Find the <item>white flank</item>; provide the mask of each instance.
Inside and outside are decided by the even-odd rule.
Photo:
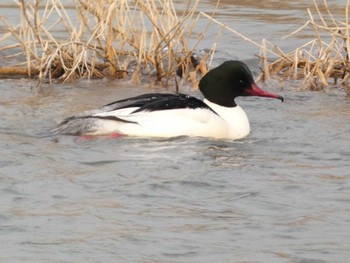
[[[138,108],[131,108],[121,109],[113,111],[94,114],[93,116],[114,116],[123,120],[137,123],[131,123],[119,121],[98,119],[95,124],[98,131],[94,134],[118,133],[132,136],[151,137],[164,137],[189,136],[210,137],[220,139],[239,139],[248,135],[250,131],[249,121],[244,111],[238,106],[231,108],[223,107],[216,104],[212,103],[205,99],[204,102],[216,112],[217,114],[208,109],[199,108],[197,109],[182,109],[151,111],[146,111],[130,114]]]

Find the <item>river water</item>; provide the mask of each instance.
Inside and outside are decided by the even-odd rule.
[[[0,159],[0,262],[277,262],[300,263],[349,262],[350,254],[350,121],[350,100],[343,87],[333,87],[321,92],[300,91],[298,82],[288,81],[282,84],[273,82],[262,84],[265,89],[283,95],[286,102],[261,98],[242,98],[237,101],[247,113],[251,122],[252,132],[247,138],[237,141],[220,141],[201,138],[152,139],[142,138],[87,139],[65,136],[42,138],[36,136],[37,132],[52,126],[69,115],[98,107],[114,100],[156,90],[145,85],[137,85],[122,81],[96,80],[84,80],[71,84],[44,85],[44,89],[38,92],[35,80],[21,79],[0,79],[0,145],[2,152]],[[298,0],[291,4],[275,1],[223,1],[217,15],[218,19],[258,40],[264,37],[282,43],[286,49],[302,41],[297,38],[284,42],[279,38],[303,23],[310,1]],[[241,43],[230,34],[224,34],[214,63],[219,63],[224,57],[239,58],[248,62],[256,75],[259,67],[253,59],[257,49]],[[204,11],[213,9],[211,1],[203,1],[199,7]],[[334,6],[341,10],[342,1],[332,1]]]

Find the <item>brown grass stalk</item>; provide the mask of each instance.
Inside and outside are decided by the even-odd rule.
[[[308,9],[309,20],[302,26],[287,36],[285,37],[291,37],[310,27],[314,35],[314,39],[299,47],[287,54],[282,54],[279,48],[269,43],[270,49],[264,45],[261,48],[260,56],[264,69],[259,79],[263,79],[270,74],[279,76],[283,79],[288,78],[292,78],[298,80],[303,80],[303,87],[309,89],[321,89],[329,85],[333,85],[341,78],[341,84],[346,84],[350,76],[350,60],[348,52],[350,50],[349,23],[349,16],[350,0],[347,0],[344,16],[344,21],[337,21],[329,8],[326,0],[324,0],[323,7],[324,13],[321,12],[320,4],[315,0],[313,0],[316,11],[316,16]],[[276,50],[280,54],[278,58],[268,63],[266,70],[267,57],[267,53],[275,55],[276,52],[271,52],[271,49]]]
[[[187,39],[196,27],[199,18],[195,16],[199,0],[189,1],[186,9],[179,17],[171,0],[148,0],[131,2],[127,0],[74,0],[74,6],[68,9],[58,0],[41,1],[37,0],[29,1],[19,0],[18,7],[21,15],[20,24],[15,26],[9,25],[5,19],[0,18],[8,32],[0,38],[0,42],[11,39],[14,43],[2,46],[0,51],[6,51],[9,57],[25,53],[24,59],[16,64],[26,64],[26,69],[21,71],[14,67],[14,74],[21,72],[31,76],[37,75],[40,80],[49,79],[58,79],[65,82],[81,78],[97,78],[108,77],[112,78],[129,77],[136,81],[141,79],[141,72],[147,72],[150,77],[156,76],[155,80],[160,81],[175,74],[178,68],[182,68],[182,76],[186,79],[191,71],[206,71],[206,67],[202,66],[198,69],[193,68],[192,56],[197,46],[189,47]],[[208,57],[206,55],[200,63],[202,65]],[[206,31],[201,31],[200,35],[204,36]],[[129,68],[131,64],[136,65],[130,70]],[[7,67],[4,72],[11,73]]]

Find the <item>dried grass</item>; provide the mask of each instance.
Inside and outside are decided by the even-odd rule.
[[[42,7],[39,0],[26,1],[20,0],[18,4],[21,12],[21,24],[17,26],[10,26],[4,18],[0,18],[8,31],[0,39],[0,43],[12,37],[16,40],[0,48],[0,52],[14,51],[7,58],[26,58],[18,65],[0,68],[0,75],[23,74],[30,76],[38,76],[41,81],[56,79],[66,82],[81,78],[129,78],[138,83],[143,76],[149,76],[157,81],[167,80],[172,76],[180,75],[185,79],[190,80],[195,87],[198,83],[198,75],[203,76],[207,71],[214,53],[216,44],[223,30],[227,30],[242,39],[258,47],[262,73],[257,80],[267,80],[277,76],[283,80],[289,79],[302,80],[304,89],[318,90],[335,83],[347,84],[350,77],[350,60],[348,52],[350,48],[350,33],[349,16],[350,0],[347,0],[343,21],[338,21],[329,8],[326,0],[324,0],[322,6],[314,0],[316,15],[308,9],[309,18],[306,23],[287,37],[292,37],[310,26],[314,35],[310,41],[288,53],[283,52],[280,48],[265,39],[259,44],[212,17],[214,15],[196,11],[200,0],[189,1],[186,10],[179,16],[171,0],[137,0],[132,4],[127,0],[74,0],[74,7],[66,7],[58,0],[48,0]],[[203,38],[210,23],[215,23],[221,28],[209,52],[198,60],[194,55],[196,49]],[[200,17],[208,18],[208,22],[198,35],[197,43],[190,47],[187,40],[192,39]],[[52,32],[62,32],[58,36]],[[270,55],[277,59],[271,60]]]
[[[184,79],[199,73],[203,76],[207,70],[206,61],[213,53],[215,44],[207,56],[202,57],[202,61],[194,61],[193,57],[194,51],[204,35],[207,27],[199,34],[197,43],[189,47],[188,40],[192,34],[202,13],[198,14],[197,9],[199,0],[189,1],[186,10],[179,16],[171,0],[137,0],[132,2],[127,0],[74,0],[74,7],[66,7],[58,0],[41,1],[37,0],[28,1],[20,0],[18,4],[21,16],[21,23],[17,26],[9,25],[3,17],[0,18],[8,32],[0,38],[0,42],[13,38],[16,44],[4,45],[0,50],[11,54],[6,57],[15,57],[21,62],[16,65],[0,68],[0,74],[25,74],[29,76],[38,76],[39,80],[51,79],[58,79],[65,82],[81,78],[130,78],[135,81],[140,81],[141,77],[145,75],[150,76],[157,81],[166,79],[178,72]],[[194,85],[198,78],[193,78]]]
[[[339,79],[341,84],[347,84],[350,77],[350,61],[348,52],[350,49],[349,26],[349,16],[350,0],[347,0],[344,16],[344,21],[337,21],[329,8],[326,0],[324,1],[322,6],[314,0],[314,4],[316,11],[316,16],[308,8],[309,19],[304,25],[286,37],[294,36],[306,28],[311,27],[314,37],[312,40],[297,48],[291,52],[285,53],[279,48],[267,41],[263,40],[259,57],[262,63],[262,73],[259,78],[261,80],[268,80],[272,76],[278,76],[283,80],[288,79],[303,80],[302,88],[312,90],[319,90],[329,85],[337,84]],[[273,55],[277,55],[277,59],[270,61],[267,54],[273,49]]]

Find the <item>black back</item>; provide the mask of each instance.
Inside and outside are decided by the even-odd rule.
[[[206,108],[211,110],[212,109],[202,101],[194,97],[185,94],[177,93],[150,93],[110,103],[104,106],[103,109],[110,111],[126,108],[135,107],[140,107],[132,113],[135,113],[145,111],[149,111],[166,110],[188,108],[192,109],[201,108]]]

